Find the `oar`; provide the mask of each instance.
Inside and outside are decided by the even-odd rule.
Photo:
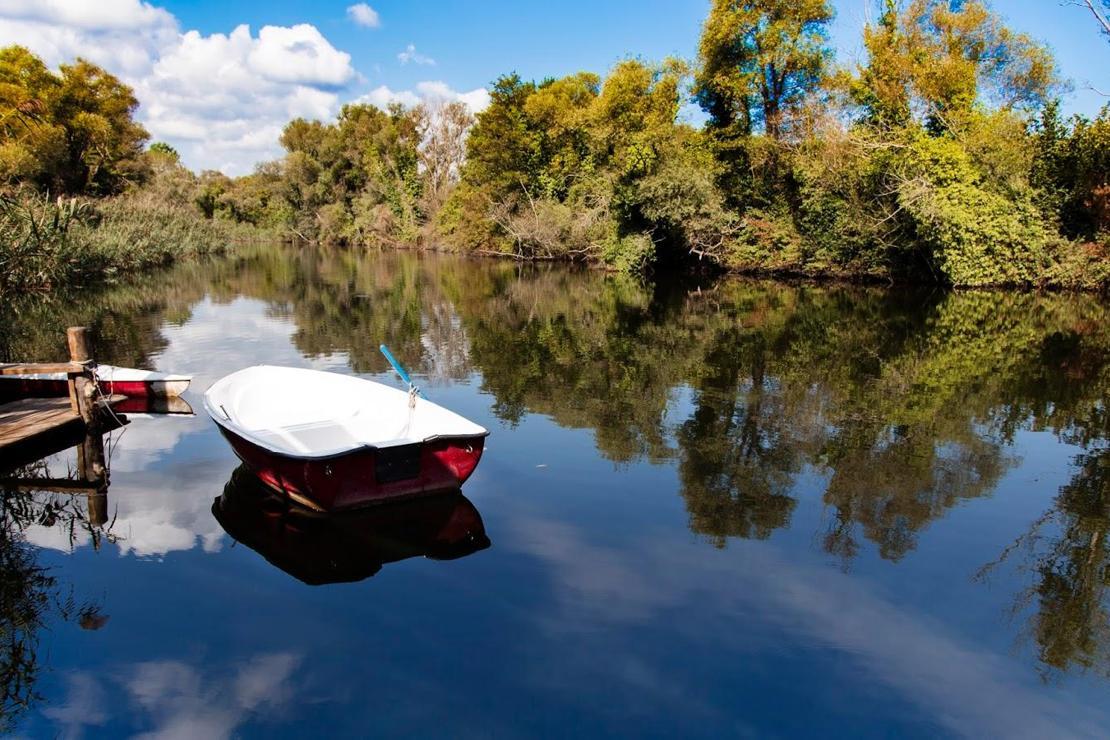
[[[415,390],[416,394],[423,397],[423,393],[416,387],[411,378],[404,368],[396,359],[385,344],[380,344],[379,349],[397,374],[411,389]]]

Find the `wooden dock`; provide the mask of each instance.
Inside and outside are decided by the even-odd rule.
[[[70,398],[28,398],[0,405],[0,469],[17,466],[78,444],[85,436],[87,426],[81,415],[71,407]],[[111,424],[108,409],[124,400],[123,396],[116,395],[96,401],[95,408],[96,420],[102,428],[106,426],[118,427],[118,424]]]
[[[102,525],[107,519],[106,498],[108,474],[102,435],[126,423],[126,419],[112,412],[112,406],[125,400],[123,396],[106,397],[98,392],[94,372],[95,364],[89,356],[85,328],[74,327],[66,331],[71,360],[66,363],[14,364],[0,365],[0,375],[66,373],[69,397],[20,398],[0,405],[0,492],[39,491],[57,491],[69,493],[86,493],[89,497],[89,522]],[[9,477],[23,466],[71,447],[78,447],[78,478],[57,479]]]

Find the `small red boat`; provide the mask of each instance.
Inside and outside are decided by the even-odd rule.
[[[122,395],[131,398],[175,398],[184,393],[191,381],[191,376],[170,374],[132,368],[117,367],[110,365],[97,365],[96,374],[99,389],[105,396]],[[8,398],[45,397],[61,397],[69,395],[66,373],[38,373],[0,376],[0,397]]]
[[[204,406],[237,455],[266,485],[300,503],[321,511],[334,511],[410,495],[456,489],[466,481],[479,462],[488,430],[411,392],[407,393],[374,381],[326,372],[284,367],[256,366],[233,373],[216,382],[204,395]]]
[[[243,465],[234,471],[221,496],[213,500],[212,513],[229,536],[253,549],[281,570],[310,585],[359,581],[375,575],[384,565],[413,557],[424,557],[434,560],[453,560],[470,555],[491,546],[481,516],[472,503],[457,490],[392,502],[356,511],[330,514],[311,511],[280,497],[264,485]]]

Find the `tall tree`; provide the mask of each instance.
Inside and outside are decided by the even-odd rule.
[[[696,81],[695,95],[702,108],[709,114],[712,127],[735,134],[745,135],[760,126],[776,140],[788,129],[790,113],[820,81],[830,54],[828,43],[828,26],[834,14],[827,0],[714,0],[703,30],[699,48],[700,70]]]
[[[865,27],[864,41],[869,63],[859,69],[850,86],[853,99],[866,110],[869,121],[885,126],[897,126],[920,115],[936,129],[948,129],[967,116],[977,103],[988,101],[1007,109],[1033,109],[1042,106],[1058,85],[1055,63],[1048,49],[1025,34],[1013,32],[982,0],[912,0],[902,8],[895,0],[882,0],[879,22]]]
[[[130,88],[100,67],[79,59],[75,63],[61,66],[59,74],[53,73],[34,55],[23,47],[11,46],[0,50],[0,178],[10,182],[27,182],[62,193],[110,194],[121,191],[127,183],[141,179],[145,175],[144,145],[149,135],[132,117],[139,103]]]
[[[912,73],[910,59],[904,50],[896,0],[883,0],[882,10],[877,24],[866,24],[863,33],[864,46],[868,54],[868,63],[866,67],[861,67],[852,85],[852,95],[856,102],[867,110],[870,122],[884,128],[905,125],[911,118],[910,94]]]
[[[0,179],[6,182],[44,182],[59,166],[64,148],[65,131],[52,120],[50,109],[51,102],[56,96],[60,81],[38,57],[24,47],[12,46],[0,50]]]
[[[535,82],[524,82],[516,73],[503,76],[495,82],[490,92],[490,104],[479,117],[467,140],[467,159],[463,176],[475,182],[488,183],[495,192],[520,188],[522,182],[532,186],[538,175],[539,138],[525,109],[525,102],[536,89]]]
[[[419,126],[421,141],[419,149],[426,185],[424,193],[425,201],[424,210],[429,213],[438,211],[459,179],[466,152],[465,145],[467,134],[475,119],[464,102],[454,101],[423,108],[420,112]]]
[[[143,150],[149,134],[132,118],[139,104],[130,88],[105,70],[79,58],[74,64],[61,66],[61,84],[52,111],[54,120],[64,126],[66,133],[66,155],[64,169],[57,178],[65,192],[104,194],[119,192],[127,183],[141,179],[143,172]]]

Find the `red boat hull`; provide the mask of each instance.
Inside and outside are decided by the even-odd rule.
[[[403,497],[457,489],[467,480],[477,465],[483,452],[484,436],[442,439],[401,447],[377,449],[365,448],[331,458],[299,458],[280,455],[259,446],[218,425],[238,457],[271,489],[305,505],[324,511],[348,509]]]
[[[24,378],[9,376],[0,379],[0,397],[7,399],[66,397],[69,392],[67,380]],[[113,381],[101,380],[97,385],[104,395],[122,395],[131,398],[159,398],[165,396],[164,383],[157,381]]]

